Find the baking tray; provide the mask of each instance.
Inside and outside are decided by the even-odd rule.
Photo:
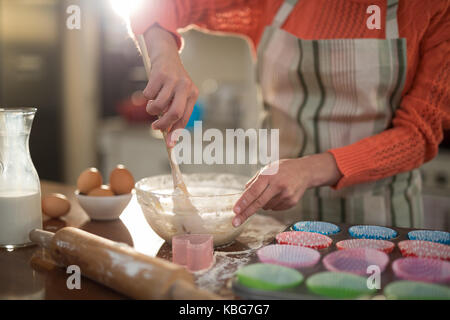
[[[308,277],[318,272],[328,271],[324,266],[322,262],[323,258],[328,254],[337,250],[336,243],[342,240],[349,239],[355,239],[348,234],[348,229],[354,225],[341,223],[333,223],[340,227],[340,232],[333,235],[328,235],[334,242],[327,248],[318,250],[321,255],[320,261],[313,267],[309,268],[296,269],[303,273],[304,278],[303,282],[297,287],[278,291],[268,291],[249,288],[241,285],[235,275],[232,281],[232,289],[235,295],[243,299],[274,300],[287,299],[302,300],[321,299],[325,300],[328,298],[311,293],[306,286],[306,281]],[[390,259],[388,264],[381,276],[381,289],[377,291],[376,295],[382,294],[385,286],[394,281],[401,280],[394,275],[392,268],[392,262],[402,257],[401,253],[397,245],[397,243],[403,240],[408,240],[407,234],[411,231],[416,230],[425,230],[423,229],[400,228],[392,227],[388,227],[398,232],[397,237],[388,240],[396,244],[392,252],[388,254]],[[250,263],[260,262],[255,251],[252,257]],[[291,225],[284,231],[289,231],[293,230]],[[272,243],[276,243],[275,239]]]

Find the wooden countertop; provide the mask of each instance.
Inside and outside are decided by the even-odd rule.
[[[81,289],[69,290],[66,285],[67,275],[64,269],[42,270],[35,270],[30,264],[30,260],[33,254],[38,254],[41,249],[35,246],[19,249],[10,252],[4,249],[0,249],[0,299],[127,299],[123,295],[83,277],[81,283]],[[54,232],[63,227],[68,226],[76,227],[112,240],[129,244],[142,253],[171,260],[171,247],[153,231],[147,223],[135,198],[133,198],[118,220],[102,222],[98,221],[91,221],[78,204],[74,195],[75,187],[51,182],[41,182],[42,195],[54,192],[65,194],[71,202],[72,207],[68,215],[60,219],[50,219],[44,216],[44,229]],[[233,244],[223,248],[216,249],[214,266],[206,272],[200,272],[195,274],[197,285],[202,288],[212,291],[226,298],[234,298],[229,286],[230,280],[237,268],[251,261],[254,254],[254,249],[271,242],[276,234],[284,229],[289,222],[291,215],[276,215],[284,218],[283,223],[268,215],[256,215],[250,222],[244,231]]]

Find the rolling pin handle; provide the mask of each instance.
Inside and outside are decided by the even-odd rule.
[[[51,240],[53,239],[54,233],[50,232],[40,229],[34,229],[29,233],[29,237],[32,242],[35,243],[39,244],[41,247],[48,248],[50,247]]]

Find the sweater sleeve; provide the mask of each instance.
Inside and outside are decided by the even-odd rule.
[[[178,29],[194,25],[207,30],[234,33],[246,36],[251,40],[254,47],[260,38],[268,17],[264,13],[267,9],[267,0],[146,0],[142,2],[142,7],[130,15],[130,25],[132,32],[136,35],[145,33],[147,29],[156,24],[172,33],[175,37],[178,47],[181,48],[182,42],[179,34]]]
[[[371,137],[366,138],[354,144],[340,148],[329,150],[333,155],[342,174],[342,177],[334,188],[338,189],[355,184],[373,181],[417,168],[434,157],[438,151],[438,147],[443,138],[443,131],[450,129],[450,32],[450,10],[447,4],[443,11],[432,18],[420,45],[420,53],[419,64],[411,88],[403,95],[400,106],[397,110],[391,128]]]

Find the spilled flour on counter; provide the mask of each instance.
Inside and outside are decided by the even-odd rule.
[[[253,254],[253,250],[243,253],[239,253],[215,252],[214,256],[215,260],[214,266],[206,271],[195,272],[194,274],[196,281],[196,285],[200,288],[219,294],[224,294],[221,290],[223,287],[223,283],[231,279],[239,268],[244,266],[250,262]]]
[[[273,217],[261,215],[255,215],[246,228],[242,234],[235,240],[246,245],[249,249],[256,250],[263,246],[268,244],[273,241],[276,235],[284,230],[286,226],[275,219]]]
[[[196,281],[196,285],[200,288],[213,292],[227,298],[232,298],[233,294],[230,288],[230,284],[237,270],[242,267],[250,263],[258,262],[256,255],[256,251],[260,248],[272,242],[277,234],[287,227],[270,216],[256,215],[246,227],[240,236],[236,238],[236,242],[243,246],[243,250],[239,251],[228,252],[219,250],[227,249],[227,247],[215,249],[213,265],[209,269],[196,272],[194,274]]]

